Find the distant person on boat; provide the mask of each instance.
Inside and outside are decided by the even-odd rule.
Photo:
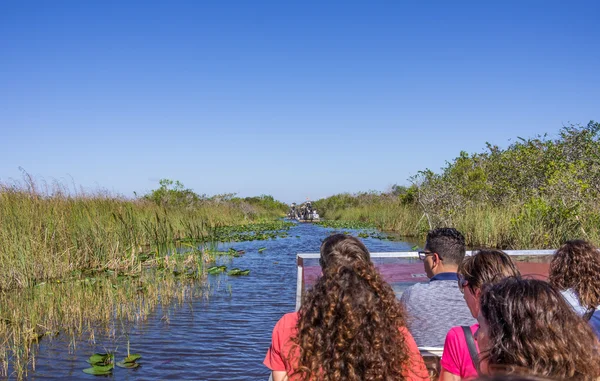
[[[322,269],[322,275],[304,297],[299,312],[285,314],[275,326],[272,336],[272,342],[263,363],[272,370],[273,381],[291,380],[429,380],[425,365],[413,338],[407,329],[405,311],[396,298],[392,287],[384,281],[372,262],[368,250],[358,238],[341,234],[335,234],[325,239],[321,246],[320,264]]]
[[[299,219],[305,220],[306,218],[306,204],[301,204],[300,208]]]
[[[458,287],[463,293],[464,299],[473,317],[477,318],[480,308],[480,297],[483,286],[496,283],[507,277],[520,277],[520,272],[507,254],[500,250],[479,250],[469,257],[465,258],[458,268]],[[476,332],[479,328],[479,323],[469,326],[458,326],[451,329],[446,336],[441,363],[440,381],[454,381],[475,379],[478,375],[478,357],[479,350],[477,342],[474,338]]]
[[[310,201],[308,200],[305,205],[305,207],[303,219],[306,220],[312,219],[312,205]]]
[[[480,372],[489,375],[498,372],[526,373],[526,374],[560,380],[598,380],[600,376],[600,342],[584,319],[577,315],[557,289],[545,281],[530,279],[507,278],[496,284],[485,288],[481,296],[478,320],[480,326],[477,335],[480,351]]]
[[[314,209],[313,212],[313,217],[314,219],[318,219],[320,218],[318,213],[316,209]]]
[[[464,236],[454,228],[439,228],[428,232],[424,250],[419,252],[419,258],[424,262],[424,270],[430,280],[427,284],[417,283],[403,292],[401,300],[406,307],[409,317],[409,328],[419,347],[443,347],[447,332],[454,326],[470,326],[476,323],[464,301],[463,295],[458,287],[458,277],[457,272],[459,264],[463,261],[466,249]]]
[[[598,334],[600,335],[597,325],[600,318],[600,251],[592,244],[584,240],[571,240],[562,245],[555,253],[550,265],[549,276],[550,282],[560,290],[562,294],[577,314],[581,316],[596,328]]]
[[[290,209],[289,213],[288,213],[290,218],[293,219],[297,218],[296,203],[292,203]]]

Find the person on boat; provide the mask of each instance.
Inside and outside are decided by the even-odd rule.
[[[500,250],[479,250],[469,257],[465,258],[458,268],[458,287],[463,293],[464,299],[473,317],[477,318],[479,311],[479,300],[483,286],[497,282],[507,277],[520,277],[520,272],[507,254]],[[476,324],[469,326],[459,326],[451,328],[446,336],[443,353],[440,363],[441,367],[439,381],[454,381],[474,379],[478,376],[478,347],[474,336],[480,324]]]
[[[313,217],[314,219],[318,219],[320,218],[318,213],[316,209],[313,209]]]
[[[288,213],[288,217],[293,219],[294,217],[295,219],[296,211],[296,204],[294,203],[293,202],[290,206],[289,212]]]
[[[312,205],[310,201],[311,200],[307,200],[305,206],[304,219],[307,220],[311,219],[312,215]]]
[[[429,380],[425,365],[413,338],[407,329],[405,311],[396,298],[392,287],[384,281],[372,262],[368,250],[358,238],[341,234],[335,234],[325,239],[320,248],[322,274],[312,289],[307,291],[299,311],[284,315],[275,325],[272,335],[272,342],[263,363],[272,370],[273,381],[293,380]]]
[[[481,296],[478,322],[480,326],[476,335],[480,350],[480,372],[487,375],[509,370],[514,373],[525,373],[535,376],[561,380],[598,380],[600,376],[600,342],[586,321],[576,314],[558,290],[548,282],[534,279],[521,279],[510,277],[490,286],[485,286]]]
[[[584,240],[571,240],[562,245],[555,253],[550,265],[549,279],[552,284],[557,287],[575,312],[593,325],[600,319],[600,274],[600,250],[592,244]]]
[[[300,208],[299,219],[305,220],[306,218],[306,204],[301,204]]]
[[[443,347],[447,333],[453,326],[471,326],[475,322],[467,306],[464,302],[463,295],[458,287],[458,278],[457,271],[459,264],[463,261],[466,249],[464,236],[454,228],[438,228],[428,233],[424,250],[419,252],[419,258],[424,262],[424,269],[430,281],[426,284],[418,283],[405,290],[401,297],[401,301],[406,307],[409,317],[409,329],[420,347]]]

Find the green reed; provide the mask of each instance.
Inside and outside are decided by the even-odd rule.
[[[139,254],[153,250],[163,250],[178,240],[209,241],[213,230],[219,226],[245,224],[273,218],[276,214],[268,210],[261,210],[254,206],[251,214],[245,211],[243,205],[224,202],[203,204],[192,208],[180,207],[165,208],[144,200],[129,200],[117,197],[98,195],[72,197],[61,194],[45,196],[33,191],[0,185],[0,291],[33,286],[38,282],[55,279],[61,279],[74,270],[117,268],[129,269],[137,267]]]
[[[368,222],[385,231],[394,231],[403,236],[425,237],[429,229],[445,226],[455,227],[464,234],[468,245],[472,247],[494,247],[506,249],[547,249],[557,248],[568,239],[583,238],[600,244],[600,210],[584,210],[574,215],[552,211],[547,211],[538,205],[528,205],[518,204],[499,207],[491,205],[479,204],[468,205],[443,218],[426,213],[417,205],[405,205],[389,201],[341,208],[327,211],[324,215],[325,219]]]

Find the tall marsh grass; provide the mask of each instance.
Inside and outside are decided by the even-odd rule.
[[[408,237],[425,237],[429,229],[444,226],[453,226],[464,234],[468,245],[472,247],[493,247],[505,249],[549,249],[556,248],[569,239],[582,238],[600,244],[600,211],[589,210],[574,216],[551,214],[535,206],[515,204],[510,206],[470,205],[454,213],[451,217],[446,219],[449,223],[441,223],[440,220],[426,214],[416,205],[404,205],[397,202],[384,201],[380,202],[324,211],[323,217],[327,219],[368,222],[385,231],[393,231]]]
[[[248,223],[276,217],[276,212],[245,204],[224,202],[214,203],[208,202],[193,208],[179,207],[164,208],[144,199],[132,200],[103,194],[71,196],[61,193],[50,195],[42,194],[34,189],[0,184],[0,291],[33,286],[38,282],[67,277],[72,271],[83,270],[119,269],[126,272],[138,265],[138,255],[145,251],[160,250],[179,240],[207,240],[215,227]]]

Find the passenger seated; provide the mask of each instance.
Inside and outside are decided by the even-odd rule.
[[[549,280],[555,287],[559,289],[567,301],[572,307],[576,313],[592,323],[596,323],[591,321],[592,315],[600,308],[600,251],[592,244],[583,240],[572,240],[567,242],[557,250],[550,265],[549,276]]]
[[[314,209],[313,212],[313,218],[315,219],[319,219],[319,216],[316,209]]]
[[[597,380],[600,376],[600,343],[589,325],[575,313],[556,288],[549,283],[540,280],[507,278],[496,284],[484,288],[481,297],[478,319],[480,326],[477,335],[480,351],[480,371],[488,375],[513,369],[515,373],[528,372],[530,375],[562,380]]]
[[[425,365],[413,338],[406,328],[405,312],[390,285],[385,282],[371,261],[369,252],[359,239],[341,234],[335,234],[325,239],[321,247],[320,264],[322,268],[322,275],[312,289],[307,291],[299,311],[284,315],[275,326],[270,347],[263,363],[272,371],[273,380],[375,380],[429,380]]]
[[[476,322],[464,301],[463,295],[458,287],[458,282],[457,270],[465,255],[465,240],[463,235],[454,228],[440,228],[428,232],[424,251],[419,252],[419,258],[424,262],[424,271],[431,280],[426,284],[415,284],[403,292],[401,300],[406,307],[409,317],[409,329],[419,347],[443,347],[447,332],[454,326],[471,326]]]
[[[492,284],[508,277],[520,277],[520,273],[510,257],[501,250],[479,250],[469,257],[465,258],[458,268],[458,287],[463,293],[465,302],[474,318],[479,314],[479,301],[482,287],[487,284]],[[447,334],[442,355],[440,381],[468,380],[478,377],[478,351],[477,341],[472,339],[480,325],[476,323],[471,326],[453,327]]]

